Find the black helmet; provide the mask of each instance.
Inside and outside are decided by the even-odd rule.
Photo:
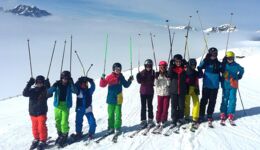
[[[45,77],[41,75],[38,75],[36,78],[35,82],[38,83],[39,82],[44,83]]]
[[[85,77],[80,77],[78,80],[78,82],[79,84],[86,83],[86,81]]]
[[[61,79],[64,78],[68,79],[71,78],[71,73],[68,71],[63,71],[61,74]]]
[[[153,64],[153,61],[150,59],[146,59],[148,60],[145,60],[144,64],[145,68],[147,66],[151,66],[152,68]]]
[[[213,47],[211,47],[210,49],[209,47],[208,53],[211,54],[218,54],[218,52],[217,48]]]
[[[189,66],[197,66],[197,62],[195,58],[190,58],[188,62]]]
[[[174,58],[172,59],[177,60],[182,60],[183,59],[182,55],[178,54],[174,55]]]
[[[122,69],[122,65],[119,63],[117,62],[113,64],[112,69],[114,72],[115,70],[116,67],[120,68],[121,71]]]

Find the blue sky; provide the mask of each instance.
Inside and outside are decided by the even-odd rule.
[[[188,24],[188,16],[192,15],[191,25],[200,29],[198,18],[195,11],[199,9],[204,28],[221,25],[229,22],[231,12],[234,12],[233,22],[237,26],[238,31],[231,34],[230,44],[229,47],[237,47],[246,46],[244,41],[250,40],[255,36],[260,36],[255,32],[260,29],[260,22],[259,18],[260,10],[258,7],[260,2],[256,0],[217,0],[219,1],[211,0],[147,0],[0,0],[0,7],[7,9],[12,8],[19,4],[33,5],[46,10],[53,14],[53,16],[39,19],[17,16],[0,12],[0,41],[1,49],[0,66],[2,69],[1,81],[5,86],[1,86],[1,91],[0,98],[7,97],[13,95],[20,94],[30,76],[26,39],[30,37],[33,60],[33,67],[35,75],[41,74],[45,75],[47,70],[54,40],[57,40],[57,45],[50,77],[52,83],[59,77],[59,71],[64,39],[69,40],[70,35],[73,34],[73,50],[77,50],[81,56],[82,60],[86,67],[93,62],[94,66],[90,73],[90,77],[98,78],[102,72],[105,42],[105,37],[108,32],[109,36],[109,50],[107,68],[107,75],[111,70],[111,65],[117,61],[123,63],[123,69],[129,68],[129,37],[133,37],[133,63],[136,68],[137,64],[137,51],[141,48],[141,62],[148,58],[152,58],[152,54],[149,33],[152,32],[157,36],[154,39],[156,54],[158,60],[167,60],[169,48],[168,31],[164,27],[166,18],[170,20],[170,24],[176,26]],[[204,47],[202,33],[194,31],[190,33],[189,44],[189,49],[192,57],[198,57],[202,55],[202,50]],[[214,46],[220,49],[224,49],[226,44],[227,34],[223,33],[213,34],[208,36],[209,46]],[[176,35],[173,48],[174,53],[183,53],[185,38],[184,39],[185,31],[176,30]],[[75,56],[73,56],[73,76],[76,80],[81,74],[81,69]],[[68,51],[65,60],[65,69],[68,68]],[[142,34],[141,39],[137,36],[139,32]],[[69,49],[69,43],[66,48]]]

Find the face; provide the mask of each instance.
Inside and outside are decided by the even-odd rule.
[[[64,77],[63,79],[62,77],[62,84],[64,85],[68,83],[68,78]]]
[[[121,72],[121,68],[119,67],[115,67],[115,71],[113,71],[117,74],[120,74]]]
[[[152,69],[152,66],[150,65],[146,65],[145,68],[148,72],[149,71]]]
[[[84,84],[84,82],[80,84],[80,86],[82,89],[86,89],[88,87],[88,83],[86,81]]]
[[[175,60],[175,65],[179,67],[180,65],[181,67],[181,60]]]
[[[234,61],[234,57],[227,57],[227,61],[228,63],[232,63]]]
[[[161,72],[165,72],[167,67],[168,66],[159,66],[159,68]]]
[[[213,52],[211,55],[210,59],[213,60],[217,58],[217,52]]]
[[[35,86],[41,88],[39,87],[43,87],[43,85],[44,85],[42,81],[36,81],[36,82]]]

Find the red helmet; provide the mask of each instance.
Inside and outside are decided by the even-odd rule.
[[[159,64],[159,66],[167,66],[169,64],[165,61],[160,61]]]

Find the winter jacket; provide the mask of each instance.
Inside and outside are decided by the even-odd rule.
[[[107,103],[110,104],[122,104],[123,100],[122,90],[122,86],[125,86],[123,87],[127,88],[131,85],[132,81],[130,80],[126,81],[122,73],[118,74],[117,74],[113,72],[104,79],[101,78],[100,83],[100,87],[106,87],[108,84],[108,88]]]
[[[168,71],[168,75],[171,80],[170,89],[170,94],[186,95],[187,91],[186,76],[186,72],[184,67],[182,66],[178,67],[175,65],[171,65],[173,66],[170,66]]]
[[[221,68],[221,64],[217,59],[213,60],[209,59],[210,58],[205,58],[200,64],[198,67],[198,70],[202,75],[203,79],[203,88],[216,89],[220,88],[219,87],[220,77]],[[203,70],[204,68],[204,74],[202,74],[202,68]]]
[[[156,72],[160,75],[156,78],[155,77],[155,81],[154,84],[156,88],[156,92],[158,96],[168,96],[170,95],[169,91],[170,85],[170,81],[167,77],[167,75],[159,74],[159,72]]]
[[[188,90],[191,89],[188,87],[193,86],[194,87],[194,91],[196,95],[199,95],[199,75],[198,71],[197,71],[193,69],[191,69],[188,65],[186,73],[186,81],[188,88]],[[188,94],[189,92],[190,91],[187,91]]]
[[[43,86],[44,87],[39,88],[39,87],[32,88],[28,86],[27,85],[23,91],[23,96],[28,97],[29,97],[29,114],[32,116],[46,115],[47,111],[48,111],[47,100],[52,95],[47,95],[47,88]]]
[[[239,65],[238,63],[234,62],[230,63],[229,65],[229,63],[223,64],[223,69],[224,67],[223,74],[223,88],[225,89],[238,88],[238,79],[239,81],[242,77],[244,73],[244,68]]]
[[[144,70],[138,73],[136,77],[137,79],[137,81],[140,85],[141,83],[140,89],[140,93],[143,95],[152,95],[154,94],[154,90],[153,85],[154,87],[155,74],[154,70],[150,70],[149,73],[145,68]]]
[[[74,84],[75,83],[70,83],[69,85],[68,83],[66,95],[66,101],[65,99],[67,107],[67,108],[71,108],[72,106],[72,93],[76,94],[77,93],[77,89]],[[54,99],[54,103],[53,103],[55,107],[58,107],[59,106],[60,96],[60,89],[61,83],[56,87],[53,86],[49,88],[47,92],[49,93],[47,94],[53,94],[51,93],[55,92]]]
[[[78,81],[75,85],[77,89],[77,95],[76,108],[76,112],[79,108],[81,110],[85,110],[87,108],[92,105],[92,96],[95,90],[95,84],[93,80],[92,81],[88,83],[90,83],[90,88],[84,89],[81,88]]]

